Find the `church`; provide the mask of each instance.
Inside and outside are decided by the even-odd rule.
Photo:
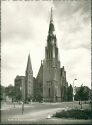
[[[57,36],[56,38],[54,23],[53,19],[52,8],[51,10],[50,21],[49,26],[47,40],[47,44],[45,48],[45,58],[41,61],[41,65],[40,67],[36,78],[33,77],[33,73],[31,61],[30,55],[29,53],[28,59],[27,66],[25,74],[25,76],[17,76],[15,79],[15,89],[17,86],[17,91],[19,87],[19,89],[22,93],[22,99],[26,101],[30,100],[34,101],[55,102],[59,102],[66,101],[67,99],[67,94],[68,83],[66,79],[66,72],[64,66],[62,67],[60,67],[60,63],[59,54],[57,43]]]

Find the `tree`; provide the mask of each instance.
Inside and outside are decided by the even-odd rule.
[[[5,87],[0,84],[0,101],[1,101],[5,99]]]
[[[20,87],[16,86],[14,87],[15,99],[17,101],[21,101],[22,99],[22,93],[20,89]]]
[[[10,97],[11,99],[12,97],[12,101],[13,101],[16,95],[14,86],[10,85],[9,86],[5,88],[5,92],[6,96]]]
[[[89,95],[90,102],[91,112],[92,110],[92,90],[91,88]]]
[[[76,88],[78,89],[76,92],[75,96],[75,100],[78,100],[76,101],[80,100],[80,94],[79,94],[81,90],[79,90],[83,88],[83,94],[82,101],[86,101],[89,100],[90,89],[86,86],[84,86]]]
[[[81,84],[80,90],[79,88],[79,92],[78,95],[79,93],[79,98],[81,102],[81,110],[82,108],[82,102],[84,99],[84,88]]]
[[[82,101],[85,101],[89,99],[89,88],[85,86],[80,85],[82,86],[80,87],[79,88],[76,92],[75,96],[75,100],[80,101],[81,101],[81,109],[82,107]]]
[[[67,99],[68,101],[72,101],[73,99],[73,89],[71,83],[69,87],[68,86],[67,95]]]
[[[42,102],[43,98],[39,89],[38,89],[35,96],[34,100],[36,100],[38,102]]]
[[[89,88],[84,86],[84,98],[83,99],[85,102],[85,104],[87,100],[89,100],[90,89]]]

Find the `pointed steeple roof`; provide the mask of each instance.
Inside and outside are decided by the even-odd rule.
[[[50,22],[53,22],[53,11],[51,7],[51,11]]]
[[[33,73],[32,68],[30,56],[30,54],[29,52],[28,58],[26,71],[27,72]]]
[[[51,7],[51,14],[50,19],[49,30],[49,34],[52,35],[55,30],[53,22],[53,11]]]

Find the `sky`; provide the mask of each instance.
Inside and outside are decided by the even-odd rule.
[[[18,1],[9,0],[11,1],[5,0],[7,1],[2,1],[1,6],[1,61],[1,84],[5,86],[7,86],[10,84],[14,85],[14,80],[17,75],[25,75],[25,72],[27,64],[28,54],[30,53],[31,60],[33,71],[33,76],[36,77],[41,64],[41,59],[42,61],[45,57],[45,49],[49,26],[50,16],[50,11],[52,6],[53,8],[53,17],[56,34],[57,38],[57,42],[59,50],[59,56],[61,63],[61,67],[64,66],[66,71],[66,77],[69,84],[73,84],[74,78],[78,79],[75,82],[75,86],[79,86],[82,84],[86,86],[91,87],[91,5],[90,0],[72,0],[74,1],[68,0],[60,0],[54,1],[50,0],[37,0],[29,1],[21,0],[23,1],[16,0]]]

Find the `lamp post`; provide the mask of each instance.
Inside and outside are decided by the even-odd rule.
[[[74,81],[78,79],[74,79],[73,84],[73,102],[74,100]]]

